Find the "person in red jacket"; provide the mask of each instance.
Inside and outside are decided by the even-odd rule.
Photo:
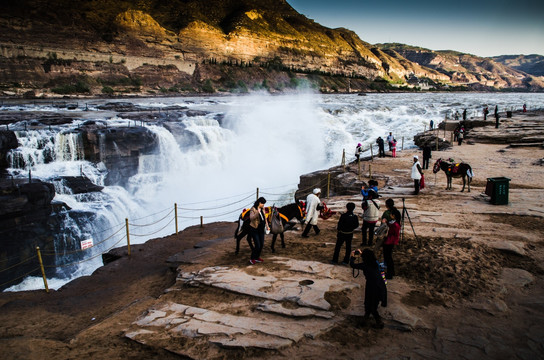
[[[401,225],[400,224],[401,215],[399,210],[394,207],[391,211],[391,219],[388,223],[389,231],[388,229],[388,234],[384,242],[383,247],[384,261],[386,268],[386,279],[393,279],[395,273],[394,266],[394,262],[392,257],[393,247],[399,243]]]

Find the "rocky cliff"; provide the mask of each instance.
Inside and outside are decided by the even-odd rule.
[[[391,48],[378,48],[363,41],[353,32],[344,28],[333,29],[327,28],[298,13],[284,0],[267,1],[263,0],[175,0],[167,2],[152,0],[136,2],[104,0],[100,1],[64,0],[52,2],[44,0],[23,0],[5,5],[0,15],[0,65],[4,70],[0,76],[0,87],[6,95],[38,96],[80,94],[109,95],[228,91],[234,92],[265,88],[270,91],[281,91],[295,87],[302,80],[323,91],[355,91],[380,89],[372,85],[373,80],[406,85],[408,79],[425,79],[440,83],[477,83],[484,86],[537,88],[539,83],[504,66],[494,69],[481,65],[461,68],[434,65],[438,59],[422,62],[415,61],[410,56],[414,55]],[[289,79],[271,87],[266,84],[275,83],[279,72],[289,74]],[[239,83],[241,68],[248,78]],[[339,77],[357,81],[336,81]],[[441,58],[450,58],[442,53]]]
[[[451,84],[456,85],[463,85],[477,90],[483,87],[502,89],[500,88],[505,88],[533,90],[541,90],[544,86],[544,78],[531,75],[507,66],[503,63],[496,61],[492,58],[484,58],[454,51],[437,51],[395,43],[379,44],[379,47],[386,52],[393,52],[405,58],[426,68],[431,68],[450,79]]]
[[[540,55],[533,54],[531,55],[507,55],[497,56],[492,58],[494,61],[519,71],[521,71],[534,76],[544,76],[544,56]]]

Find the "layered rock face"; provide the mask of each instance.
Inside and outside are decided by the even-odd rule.
[[[353,32],[344,28],[329,29],[298,13],[284,0],[173,1],[166,3],[156,0],[143,3],[67,1],[49,2],[27,0],[6,7],[0,15],[0,64],[5,71],[0,76],[0,84],[9,89],[8,94],[32,91],[39,97],[41,88],[56,89],[56,93],[80,93],[101,94],[152,91],[205,91],[202,84],[209,79],[204,72],[199,72],[200,78],[192,77],[199,64],[205,62],[213,64],[236,64],[240,66],[272,66],[299,74],[315,72],[329,76],[346,76],[373,80],[382,78],[403,85],[410,77],[425,78],[445,83],[476,84],[498,88],[513,87],[536,89],[544,87],[542,80],[511,69],[491,60],[469,56],[394,47],[373,46],[363,41]],[[79,82],[87,85],[76,89],[66,88],[66,84],[75,85]],[[224,77],[213,80],[223,85],[229,80]],[[255,77],[263,78],[262,73],[249,71]]]
[[[488,58],[482,58],[477,56],[451,51],[434,51],[427,49],[410,47],[402,44],[381,44],[380,47],[384,48],[384,51],[393,51],[405,58],[424,67],[433,69],[449,78],[452,83],[463,84],[469,85],[474,84],[498,88],[523,88],[531,90],[541,89],[544,84],[543,79],[536,76],[529,75]]]

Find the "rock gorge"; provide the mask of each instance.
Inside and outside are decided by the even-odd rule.
[[[166,3],[154,0],[136,2],[120,1],[66,1],[23,0],[6,6],[0,17],[0,65],[4,70],[0,76],[0,88],[5,96],[58,96],[74,94],[98,95],[157,94],[210,92],[244,92],[263,89],[273,92],[280,92],[302,86],[310,86],[324,92],[375,91],[391,90],[403,86],[441,89],[462,86],[466,89],[485,90],[503,89],[540,90],[544,87],[542,78],[513,69],[487,58],[480,58],[466,54],[439,52],[423,49],[414,50],[397,44],[373,45],[362,40],[352,31],[343,28],[329,29],[298,13],[284,0],[236,0],[218,1],[177,0]]]

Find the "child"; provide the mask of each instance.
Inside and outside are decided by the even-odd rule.
[[[398,209],[392,208],[390,215],[391,219],[388,223],[389,228],[387,237],[384,242],[383,246],[384,262],[387,269],[386,272],[386,279],[393,279],[395,274],[393,258],[392,257],[393,247],[399,243],[400,231],[401,227],[400,223],[401,215]]]
[[[359,225],[359,221],[357,216],[353,212],[355,208],[355,204],[353,202],[349,202],[346,206],[347,212],[342,214],[338,222],[337,229],[337,240],[333,256],[332,264],[337,264],[341,247],[345,241],[346,247],[345,255],[342,264],[347,266],[349,259],[349,255],[351,252],[351,245],[353,237],[353,232]]]
[[[396,149],[397,143],[396,139],[392,139],[394,140],[391,143],[392,153],[392,157],[395,158],[396,156]]]
[[[387,307],[387,291],[385,283],[380,272],[379,266],[373,251],[369,249],[365,249],[362,253],[362,263],[355,263],[356,255],[361,254],[361,250],[356,250],[351,253],[350,264],[353,269],[362,269],[366,280],[365,291],[365,297],[364,302],[365,312],[363,320],[363,324],[364,326],[372,314],[376,322],[375,328],[383,328],[384,324],[378,312],[378,306],[381,302],[382,307]]]

